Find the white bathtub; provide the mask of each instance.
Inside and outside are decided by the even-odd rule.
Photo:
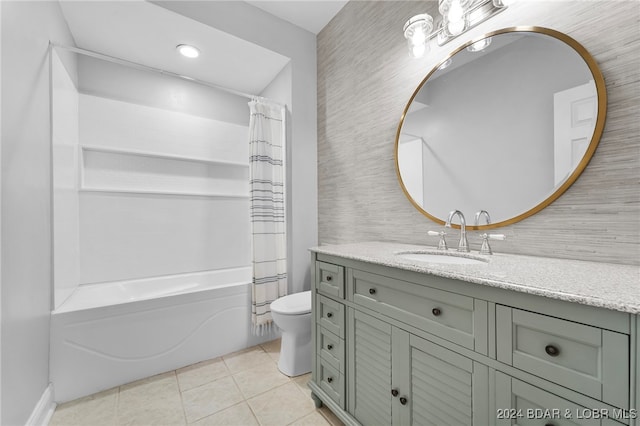
[[[56,402],[64,402],[139,379],[219,356],[269,340],[274,336],[254,337],[250,331],[251,267],[240,268],[129,281],[80,286],[52,315],[50,372]]]

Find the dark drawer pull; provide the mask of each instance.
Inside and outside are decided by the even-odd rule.
[[[331,318],[333,317],[333,313],[331,312],[329,312],[326,314],[327,318]]]
[[[391,393],[393,397],[397,397],[399,394],[399,393],[398,389],[393,389],[392,388]]]
[[[326,281],[330,282],[333,279],[331,275],[329,275],[326,277]]]
[[[333,349],[333,345],[332,344],[328,344],[327,347],[328,350],[332,350]]]
[[[372,295],[376,294],[376,289],[374,288],[370,288],[369,290],[369,294]]]
[[[327,380],[328,383],[332,383],[333,381],[333,377],[328,377]]]
[[[437,317],[438,315],[439,317],[442,313],[442,312],[440,308],[433,308],[432,310],[432,314]]]
[[[400,397],[400,402],[402,405],[406,405],[408,401],[406,397]]]
[[[560,351],[556,346],[551,345],[547,345],[545,348],[545,352],[550,356],[554,357],[559,355]]]

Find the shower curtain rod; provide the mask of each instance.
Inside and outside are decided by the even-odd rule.
[[[139,70],[148,71],[170,76],[197,83],[235,95],[244,97],[253,100],[259,100],[271,103],[284,108],[286,105],[261,96],[246,93],[198,79],[157,68],[110,56],[89,50],[76,47],[68,46],[50,42],[51,46],[64,49],[96,58],[131,67]]]

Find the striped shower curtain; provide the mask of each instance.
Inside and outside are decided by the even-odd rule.
[[[252,306],[252,322],[254,334],[261,335],[271,330],[273,324],[270,309],[271,302],[287,294],[287,282],[285,202],[285,172],[284,168],[285,150],[285,108],[258,100],[249,101],[250,113],[249,135],[250,151],[250,207],[253,265]]]

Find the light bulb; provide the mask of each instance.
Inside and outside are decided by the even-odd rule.
[[[457,22],[462,20],[464,13],[464,8],[463,10],[461,3],[460,5],[460,0],[452,0],[449,9],[447,16],[449,22]]]
[[[404,35],[407,40],[409,49],[411,56],[418,58],[423,56],[428,48],[427,39],[433,28],[433,20],[431,16],[427,14],[420,14],[409,19],[405,24],[403,29]]]
[[[452,35],[458,35],[462,33],[464,31],[466,24],[464,19],[460,19],[462,20],[454,21],[448,21],[447,26],[447,31]]]
[[[415,58],[419,58],[423,56],[426,50],[426,43],[422,43],[420,44],[413,44],[411,47],[411,55]]]
[[[484,39],[482,39],[470,45],[466,48],[467,51],[472,52],[479,52],[485,49],[490,45],[492,41],[492,37],[488,37]]]

